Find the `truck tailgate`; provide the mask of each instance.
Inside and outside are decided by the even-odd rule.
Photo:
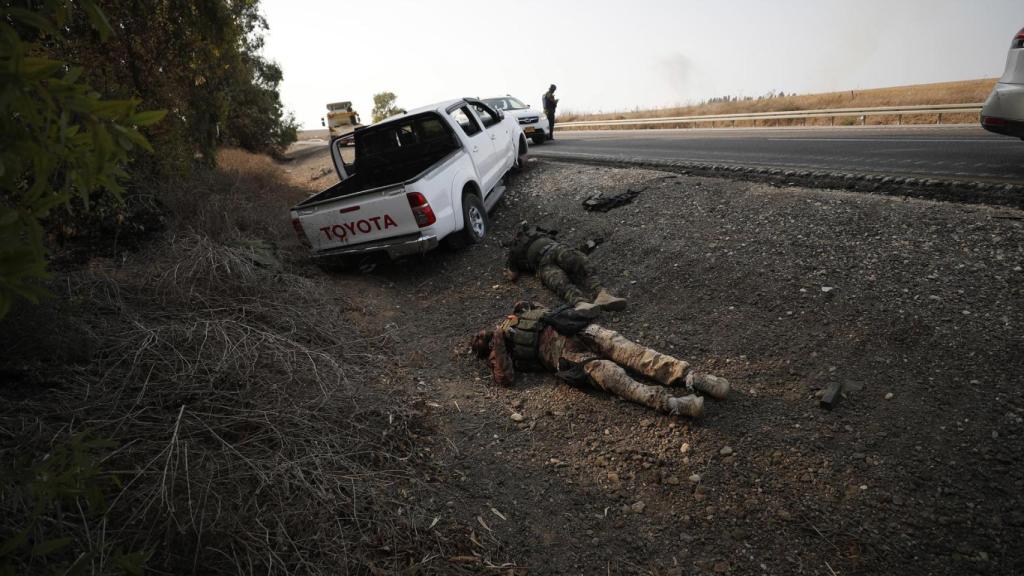
[[[297,215],[306,236],[311,242],[314,253],[415,233],[419,228],[403,186],[397,186],[380,192],[343,199],[297,209]]]

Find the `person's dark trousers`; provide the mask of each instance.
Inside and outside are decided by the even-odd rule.
[[[551,112],[545,112],[549,123],[549,132],[548,139],[554,139],[555,118],[555,114],[552,110]]]

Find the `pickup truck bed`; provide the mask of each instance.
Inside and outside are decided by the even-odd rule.
[[[374,155],[372,151],[384,148],[380,143],[369,142],[370,150],[357,157],[357,164],[351,168],[353,172],[350,176],[332,187],[301,202],[296,207],[302,207],[328,200],[351,196],[399,183],[414,180],[435,165],[459,149],[458,141],[450,134],[445,132],[425,141],[402,147],[399,151],[388,154],[386,160],[381,157],[389,151],[386,149]],[[423,126],[429,118],[425,118],[413,122]]]

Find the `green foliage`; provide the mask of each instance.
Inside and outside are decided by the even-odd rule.
[[[391,92],[381,92],[373,96],[374,106],[372,112],[372,118],[374,123],[379,122],[391,116],[398,114],[400,110],[396,105],[396,95]]]
[[[283,78],[280,67],[260,56],[267,24],[259,12],[259,0],[103,0],[103,11],[118,33],[106,44],[98,43],[87,20],[70,21],[69,31],[57,49],[76,58],[94,84],[124,98],[142,98],[148,105],[173,111],[164,123],[150,135],[157,153],[152,160],[155,164],[133,167],[158,177],[179,177],[198,161],[212,165],[217,145],[238,145],[255,152],[277,152],[295,140],[297,125],[283,110],[278,89]]]
[[[85,432],[71,436],[65,443],[56,445],[43,459],[29,464],[16,464],[4,479],[3,490],[8,501],[17,503],[7,512],[4,531],[0,533],[0,576],[28,573],[83,574],[94,560],[103,554],[108,555],[120,573],[132,575],[141,574],[150,554],[142,551],[126,552],[116,549],[101,549],[88,540],[88,531],[71,529],[78,523],[93,521],[107,511],[106,492],[121,486],[116,476],[103,472],[99,465],[102,456],[116,445],[111,441],[93,438]],[[58,523],[52,520],[63,516],[66,520]]]
[[[48,10],[32,12],[19,7],[0,6],[0,319],[6,315],[17,296],[35,302],[46,293],[37,283],[47,275],[43,220],[56,208],[68,207],[75,197],[87,205],[93,192],[102,191],[120,197],[127,174],[125,170],[132,149],[153,150],[138,128],[156,123],[164,116],[164,111],[140,111],[138,99],[105,100],[82,79],[83,69],[45,55],[45,44],[59,39],[59,30],[72,15],[69,2],[55,0],[46,4]],[[112,30],[98,7],[89,0],[79,2],[91,25],[102,36],[108,36]]]
[[[238,145],[255,152],[277,152],[296,140],[298,124],[281,106],[279,87],[283,77],[280,67],[260,56],[266,23],[259,13],[259,0],[103,0],[101,9],[97,0],[3,0],[0,4],[0,282],[0,320],[18,297],[35,302],[45,294],[39,283],[46,277],[46,241],[73,235],[96,235],[123,225],[144,229],[139,222],[124,222],[121,196],[145,189],[152,180],[181,179],[198,164],[212,165],[218,145]],[[169,111],[139,111],[140,103]],[[145,137],[138,129],[147,126]]]

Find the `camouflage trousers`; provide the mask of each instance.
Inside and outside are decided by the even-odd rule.
[[[544,285],[553,291],[569,304],[575,305],[581,302],[589,302],[601,288],[600,284],[594,276],[589,260],[583,253],[563,244],[555,244],[542,255],[538,263],[536,273]]]
[[[596,325],[591,325],[578,334],[578,339],[572,338],[566,339],[560,358],[567,364],[580,367],[593,385],[626,400],[664,412],[672,413],[669,400],[673,395],[668,387],[686,387],[686,375],[690,372],[690,366],[687,362],[656,351],[629,340],[618,333]],[[662,385],[647,384],[633,379],[625,368],[657,382]]]

